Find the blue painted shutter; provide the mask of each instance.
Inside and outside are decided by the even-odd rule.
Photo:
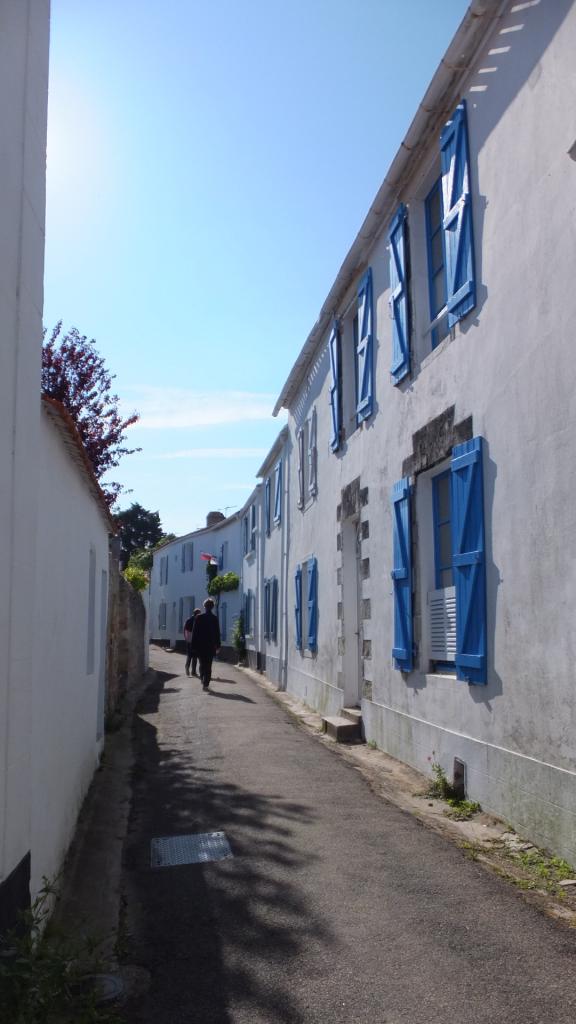
[[[271,624],[271,638],[275,643],[277,639],[277,629],[278,607],[278,580],[275,576],[272,581],[272,601]]]
[[[309,472],[308,473],[308,486],[309,496],[314,497],[317,493],[317,416],[315,405],[311,414],[309,428],[308,461]]]
[[[186,544],[183,544],[181,550],[181,571],[183,574],[186,570]]]
[[[219,561],[219,565],[218,566],[220,571],[222,571],[224,567],[224,544],[222,543],[220,547]]]
[[[253,552],[256,548],[256,507],[255,503],[251,505],[250,522],[250,548]]]
[[[274,522],[279,524],[281,520],[282,506],[282,461],[280,460],[275,469],[275,485],[274,508]]]
[[[270,537],[271,529],[271,481],[269,475],[265,481],[265,525],[266,535]]]
[[[308,562],[307,568],[308,572],[308,630],[307,645],[310,650],[315,651],[317,646],[317,562],[316,558],[312,558]]]
[[[227,637],[227,603],[223,602],[220,609],[221,613],[221,640],[225,641]]]
[[[190,542],[189,553],[189,571],[193,571],[194,557],[194,546],[193,542]]]
[[[372,288],[372,268],[368,268],[360,283],[358,291],[358,331],[357,354],[357,384],[358,388],[356,413],[358,423],[366,419],[372,414],[373,408],[373,311]]]
[[[464,99],[456,109],[452,118],[442,129],[440,141],[444,219],[443,224],[446,266],[446,280],[448,324],[450,328],[476,305],[472,208],[468,146],[466,104]]]
[[[296,648],[302,649],[302,571],[300,566],[298,566],[295,573],[295,630]]]
[[[297,465],[298,487],[298,493],[297,508],[303,508],[305,499],[304,490],[304,431],[302,428],[297,431],[297,452],[298,460]]]
[[[407,258],[406,245],[407,211],[405,205],[401,204],[391,224],[389,231],[390,259],[390,297],[389,302],[393,326],[392,330],[393,344],[391,375],[395,384],[400,382],[410,371],[409,333],[409,300],[407,276]]]
[[[395,667],[405,672],[412,671],[413,662],[412,573],[411,530],[410,489],[408,478],[404,478],[395,484],[392,491],[393,521],[393,567],[392,576],[394,592],[394,644],[392,653],[395,661]]]
[[[486,584],[485,561],[483,485],[483,467],[482,462],[483,440],[480,436],[453,448],[451,465],[452,477],[452,525],[453,547],[453,575],[456,592],[456,660],[457,678],[470,683],[483,684],[487,682],[486,665]]]
[[[270,633],[270,582],[266,578],[264,581],[264,635],[265,639],[269,639]]]
[[[334,452],[339,449],[341,438],[341,408],[340,385],[340,339],[338,322],[334,320],[329,340],[329,348],[331,375],[330,390],[331,428],[330,448]]]

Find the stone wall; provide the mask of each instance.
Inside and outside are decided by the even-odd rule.
[[[119,708],[124,697],[146,670],[147,665],[146,652],[146,610],[142,595],[133,588],[124,578],[120,572],[118,559],[113,551],[110,560],[108,619],[107,688],[106,693],[106,721],[110,724],[110,719]]]

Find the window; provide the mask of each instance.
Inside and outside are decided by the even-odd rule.
[[[442,179],[438,178],[427,197],[425,201],[426,230],[428,261],[429,300],[430,316],[431,322],[435,321],[446,305],[446,288],[443,219]],[[448,320],[446,314],[431,332],[432,348],[435,348],[448,333]]]
[[[166,629],[166,617],[167,613],[166,608],[166,602],[162,601],[159,605],[158,621],[159,629],[164,630]]]
[[[315,406],[297,434],[298,472],[298,508],[304,508],[308,498],[314,498],[317,492],[317,418],[316,409]]]
[[[187,542],[182,545],[181,554],[181,572],[193,571],[193,557],[194,547],[193,542]]]
[[[358,315],[355,310],[350,315],[344,318],[340,334],[341,401],[342,411],[342,427],[343,439],[350,437],[358,425],[357,411],[358,399],[358,362],[357,357],[358,335]]]
[[[179,600],[178,613],[178,633],[181,634],[183,633],[184,614],[184,598],[180,596]]]
[[[271,514],[272,510],[271,505],[271,478],[269,475],[265,481],[264,495],[265,499],[265,528],[266,536],[270,537],[271,531],[271,521],[272,517]]]
[[[248,553],[249,547],[249,525],[248,514],[245,514],[242,520],[242,539],[243,553],[245,557]]]
[[[253,594],[250,589],[244,594],[243,601],[244,627],[244,633],[246,637],[252,637],[254,628],[253,615]]]
[[[224,570],[227,563],[227,556],[228,542],[224,541],[220,546],[220,551],[218,561],[218,566],[220,573]]]
[[[256,551],[257,529],[257,511],[256,504],[252,503],[250,511],[250,551]]]
[[[487,679],[486,594],[483,486],[483,438],[476,437],[453,448],[449,470],[438,473],[432,478],[432,523],[434,571],[432,577],[437,589],[427,593],[431,659],[437,668],[454,664],[458,679],[473,684],[485,684]],[[406,477],[395,485],[392,493],[393,515],[393,536],[394,638],[393,655],[395,667],[409,673],[413,666],[413,641],[411,514],[412,487]],[[426,485],[423,479],[417,486],[420,490]]]
[[[317,630],[318,608],[317,595],[318,591],[317,582],[317,560],[312,557],[297,567],[295,574],[295,637],[296,647],[301,650],[305,648],[312,652],[317,650]]]
[[[330,385],[331,433],[330,442],[330,448],[334,453],[340,448],[342,438],[342,389],[341,356],[340,326],[338,320],[334,319],[329,339],[330,374],[331,372]]]
[[[270,624],[271,616],[271,581],[268,579],[264,579],[264,636],[268,641],[270,638],[271,628]]]
[[[275,644],[277,640],[278,608],[278,580],[275,576],[271,582],[271,601],[270,624],[270,638]]]
[[[168,581],[169,555],[161,556],[160,563],[160,585],[166,585]]]
[[[350,311],[346,311],[341,320],[335,320],[329,337],[331,430],[330,447],[334,452],[339,449],[343,439],[350,436],[362,422],[370,417],[373,411],[373,347],[374,343],[373,328],[373,296],[372,271],[369,266],[359,283],[356,296]]]
[[[410,318],[409,295],[409,272],[407,221],[407,211],[405,205],[401,204],[390,226],[389,232],[390,276],[390,294],[389,303],[392,322],[392,353],[391,376],[394,384],[398,384],[410,372]]]
[[[282,470],[282,461],[281,459],[275,467],[274,476],[274,514],[273,518],[276,525],[280,525],[282,514],[282,481],[283,477]]]

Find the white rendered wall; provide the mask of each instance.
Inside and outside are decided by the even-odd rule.
[[[371,616],[363,621],[363,712],[367,736],[399,758],[427,771],[432,755],[450,772],[454,755],[466,761],[469,796],[576,863],[576,784],[573,608],[576,601],[576,566],[567,552],[576,530],[576,496],[573,479],[576,377],[572,330],[576,314],[576,295],[573,287],[576,162],[567,154],[576,140],[576,84],[572,62],[576,46],[576,7],[562,0],[509,14],[487,43],[450,109],[464,96],[467,100],[476,256],[477,306],[436,350],[430,351],[426,256],[423,229],[423,200],[439,169],[437,137],[398,199],[408,204],[412,277],[412,374],[399,388],[390,384],[391,340],[387,244],[384,233],[367,257],[373,273],[376,315],[374,416],[348,439],[338,456],[329,452],[328,337],[290,413],[291,439],[315,403],[318,416],[318,497],[303,513],[296,506],[295,487],[290,494],[290,581],[296,565],[313,553],[318,559],[319,613],[317,655],[295,651],[292,614],[289,618],[288,687],[324,711],[334,710],[343,700],[341,621],[337,616],[342,564],[336,512],[343,488],[358,476],[368,496],[358,515],[367,532],[361,541],[361,560],[368,573],[361,581],[361,598],[370,601]],[[393,622],[391,485],[403,476],[403,462],[413,454],[412,435],[454,404],[456,423],[472,415],[474,433],[487,441],[484,465],[488,609],[488,685],[475,687],[429,671],[421,648],[417,669],[406,677],[392,667]],[[427,523],[419,521],[416,555],[420,575],[430,542]],[[425,481],[415,477],[417,509]],[[421,591],[415,615],[426,614]],[[354,294],[354,284],[342,303],[342,311]]]
[[[34,544],[36,517],[36,480],[39,464],[40,400],[39,396],[42,332],[46,135],[49,20],[49,2],[0,0],[0,302],[0,533],[4,541],[0,547],[0,809],[0,883],[30,850],[30,769],[32,652],[30,642],[30,624],[34,577]]]
[[[44,875],[51,878],[57,873],[74,831],[77,815],[97,764],[103,740],[96,739],[101,730],[98,715],[101,668],[106,656],[106,622],[101,618],[107,607],[108,526],[80,471],[67,452],[57,428],[44,413],[41,424],[37,479],[38,497],[42,514],[38,517],[35,592],[29,603],[27,618],[27,644],[33,656],[33,698],[30,717],[31,741],[31,801],[32,893],[36,892]],[[93,619],[89,624],[89,584],[91,548],[94,568]],[[93,658],[89,658],[89,631],[93,631]]]

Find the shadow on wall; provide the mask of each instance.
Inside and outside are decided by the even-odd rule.
[[[125,859],[131,939],[127,959],[145,966],[154,976],[149,993],[127,1004],[126,1020],[210,1022],[232,1024],[229,1008],[231,1001],[253,1007],[256,1019],[305,1024],[306,1018],[284,968],[292,959],[304,956],[311,943],[323,946],[327,956],[334,954],[335,939],[328,928],[312,914],[289,875],[307,868],[316,856],[301,853],[291,839],[294,825],[314,825],[314,817],[309,807],[289,801],[278,795],[262,795],[219,780],[215,768],[221,757],[216,738],[207,750],[197,719],[185,724],[190,734],[186,749],[159,747],[157,731],[146,719],[157,711],[160,697],[174,676],[160,672],[139,703],[134,735],[136,750],[133,800]],[[219,864],[193,865],[150,871],[150,838],[207,832],[225,830],[235,857]],[[251,967],[252,960],[270,963],[266,986]]]

